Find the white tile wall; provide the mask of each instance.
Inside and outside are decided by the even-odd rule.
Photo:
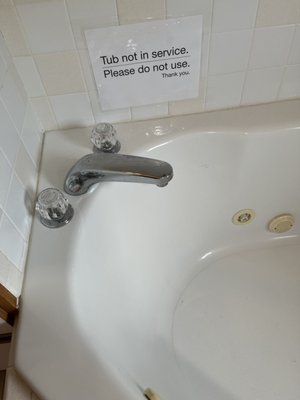
[[[13,165],[16,157],[20,140],[17,129],[11,119],[7,111],[6,106],[4,102],[3,103],[0,96],[0,119],[1,123],[0,136],[0,146],[7,159],[11,165]]]
[[[284,67],[278,67],[276,68],[269,68],[252,70],[248,71],[243,92],[242,103],[243,105],[261,103],[269,101],[274,101],[277,97],[281,81],[283,77],[284,71]]]
[[[210,47],[209,70],[209,74],[211,75],[228,73],[246,70],[248,62],[252,36],[252,30],[244,30],[242,31],[238,31],[212,34]]]
[[[299,23],[299,16],[300,12],[299,7],[299,0],[260,0],[257,15],[256,25],[261,27],[262,26],[271,26],[292,24]]]
[[[209,76],[208,79],[207,84],[206,101],[205,106],[206,110],[220,109],[228,107],[234,107],[238,106],[241,102],[243,85],[245,78],[245,72],[236,72],[230,74]]]
[[[210,32],[211,28],[212,15],[213,9],[213,0],[201,0],[203,1],[195,0],[190,0],[186,1],[178,0],[166,0],[166,13],[168,18],[174,18],[187,16],[198,15],[203,15],[203,28],[205,33]]]
[[[212,25],[212,32],[225,32],[241,30],[246,29],[253,29],[257,12],[258,0],[214,0],[213,18]]]
[[[6,43],[9,48],[10,52],[13,56],[21,56],[28,55],[30,51],[21,27],[16,10],[12,5],[0,4],[1,9],[0,16],[0,29],[5,38]]]
[[[293,40],[292,46],[290,52],[288,62],[290,64],[300,64],[300,26],[297,26]]]
[[[161,19],[165,18],[165,0],[154,0],[150,1],[146,0],[117,0],[117,8],[119,20],[120,24],[126,24],[142,22],[151,19]]]
[[[259,28],[255,31],[250,59],[249,68],[260,68],[286,65],[289,53],[291,48],[293,37],[295,33],[295,26],[292,25],[288,26]]]
[[[32,109],[32,106],[28,103],[25,117],[21,133],[21,138],[24,145],[35,166],[38,167],[42,139],[40,126],[36,116]]]
[[[86,1],[78,0],[67,0],[66,2],[70,20],[73,31],[77,49],[83,49],[87,47],[83,31],[86,29],[96,28],[100,26],[102,27],[114,25],[118,25],[117,6],[115,1],[107,0],[84,0]]]
[[[88,95],[84,93],[77,93],[75,94],[69,94],[57,96],[50,96],[50,101],[55,114],[57,119],[58,125],[60,128],[77,127],[83,127],[95,124],[94,123],[94,118],[91,109],[91,105],[90,100]],[[74,110],[76,110],[75,115],[74,114]]]
[[[0,189],[0,204],[2,205],[6,203],[6,200],[9,186],[11,178],[12,173],[12,169],[11,166],[8,161],[4,155],[1,150],[0,155],[0,180],[1,184]],[[0,215],[0,219],[1,221],[1,216],[2,212]]]
[[[18,73],[21,78],[24,85],[26,91],[29,97],[38,97],[47,96],[39,73],[36,65],[32,56],[25,56],[23,57],[15,57],[14,62]]]
[[[2,215],[1,223],[0,228],[0,251],[7,256],[8,259],[15,265],[19,267],[18,269],[21,270],[23,269],[23,262],[25,250],[25,244],[23,238],[7,215]]]
[[[93,113],[95,120],[96,123],[108,121],[106,122],[113,122],[130,121],[132,117],[131,116],[131,109],[129,108],[113,110],[113,111],[102,111],[98,100],[98,93],[95,91],[91,91],[89,94],[91,102]]]
[[[292,65],[287,67],[285,71],[283,79],[279,93],[279,98],[282,99],[291,98],[295,98],[300,97],[300,66],[299,64],[297,65]]]
[[[38,166],[42,139],[40,124],[31,106],[23,85],[5,45],[2,35],[0,35],[0,170],[0,282],[17,296],[20,294],[24,270],[24,264],[27,251],[37,179]],[[21,65],[25,77],[27,73],[27,56],[18,57],[17,67]],[[32,86],[37,85],[34,80]]]
[[[47,131],[51,130],[55,130],[57,128],[58,124],[50,104],[49,98],[45,97],[39,97],[35,98],[31,98],[31,100],[30,101],[39,118],[39,119],[42,123],[43,128]]]
[[[86,88],[84,82],[80,64],[80,60],[77,52],[73,51],[45,54],[38,55],[34,57],[35,61],[46,91],[49,96],[56,95],[85,92]]]
[[[151,118],[157,118],[161,117],[168,116],[168,103],[158,103],[160,104],[149,105],[145,106],[133,107],[131,111],[132,113],[132,119],[139,120],[141,120]]]
[[[68,17],[66,11],[65,5],[63,1],[52,1],[48,2],[36,2],[32,4],[17,5],[17,10],[21,18],[32,53],[36,54],[43,53],[49,53],[70,50],[74,49],[75,45]]]
[[[0,94],[3,102],[4,102],[8,112],[12,119],[15,126],[19,132],[23,129],[22,128],[26,110],[26,95],[23,87],[12,63],[8,68],[6,74],[3,84],[2,88],[0,90]]]
[[[206,90],[206,83],[207,83],[206,79],[200,79],[199,86],[199,90],[200,96],[197,98],[178,101],[172,102],[169,103],[169,114],[172,115],[184,114],[197,113],[204,111],[204,101]]]
[[[268,102],[298,96],[298,67],[300,63],[300,0],[294,0],[93,0],[11,0],[11,2],[0,2],[0,26],[32,104],[46,130],[85,124],[106,119],[112,122],[151,118],[161,115],[173,115],[177,113],[199,112],[212,109],[231,107],[256,102]],[[203,15],[204,26],[201,73],[202,85],[197,99],[186,100],[180,104],[174,101],[162,108],[160,104],[137,109],[116,110],[104,113],[99,106],[97,91],[88,56],[83,31],[87,29],[140,22],[156,19],[173,18],[197,14]],[[0,79],[3,72],[3,62],[0,58]],[[226,74],[234,86],[226,85]],[[21,112],[20,121],[24,112],[24,106]]]

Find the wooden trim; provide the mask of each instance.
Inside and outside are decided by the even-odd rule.
[[[13,325],[14,321],[14,319],[18,311],[18,299],[11,293],[2,285],[0,283],[0,317],[4,320],[11,325]]]

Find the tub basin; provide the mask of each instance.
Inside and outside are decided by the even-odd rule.
[[[144,399],[143,391],[149,387],[163,400],[191,400],[198,398],[217,400],[295,400],[300,398],[300,241],[300,100],[267,105],[117,125],[123,153],[162,159],[173,166],[175,176],[166,188],[158,188],[152,185],[110,182],[96,186],[92,192],[80,197],[69,198],[75,209],[75,216],[69,225],[60,229],[46,229],[35,217],[28,260],[16,340],[15,366],[41,397],[47,400],[123,400]],[[48,187],[62,188],[66,173],[79,158],[92,151],[89,140],[90,128],[46,133],[38,190]],[[281,235],[268,232],[267,224],[273,217],[283,213],[291,213],[297,221],[291,230]],[[249,225],[234,225],[231,218],[238,210],[252,208],[256,216]]]

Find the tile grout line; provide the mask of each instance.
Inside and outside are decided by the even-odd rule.
[[[27,34],[22,22],[22,20],[18,10],[18,7],[14,4],[14,0],[13,2],[13,6],[15,10],[15,12],[17,16],[18,24],[20,28],[24,38],[25,39],[27,48],[29,52],[28,56],[32,57],[32,59],[41,81],[46,96],[42,96],[42,98],[47,98],[48,100],[48,105],[54,117],[56,125],[56,129],[59,129],[59,125],[54,111],[50,101],[49,102],[49,97],[44,85],[44,83],[41,76],[38,68],[36,63],[35,56],[32,51],[30,44],[28,41]],[[29,100],[31,99],[26,92],[27,96]],[[72,37],[74,42],[74,40],[73,33],[72,31]],[[45,130],[44,125],[43,128]],[[65,0],[64,0],[64,4],[65,2]]]
[[[32,110],[30,100],[29,102],[29,98],[28,98],[23,124],[20,137],[20,140],[24,147],[35,168],[36,169],[37,169],[37,165],[32,156],[27,148],[27,146],[24,141],[23,135],[25,122],[26,118],[31,110],[32,113],[35,110]],[[20,150],[20,145],[19,147],[16,158],[14,164],[14,172],[15,170],[15,166],[17,162],[18,155]],[[40,141],[41,141],[39,136],[36,132],[32,132],[39,140]]]
[[[9,221],[13,226],[17,232],[21,237],[24,242],[27,243],[28,243],[28,240],[20,230],[12,219],[7,212],[8,211],[2,210],[4,215],[6,216]],[[30,215],[30,218],[33,218],[33,215]],[[17,177],[17,178],[19,181],[21,180]],[[25,186],[23,185],[22,185],[23,187]]]
[[[20,273],[24,273],[24,268],[23,264],[25,259],[25,256],[28,250],[27,245],[28,247],[29,240],[25,239],[23,235],[18,228],[14,222],[7,213],[3,209],[3,215],[8,219],[10,223],[16,231],[17,233],[20,237],[23,243],[22,244],[22,254],[19,261],[20,263],[20,268],[16,265],[14,261],[1,249],[0,248],[1,253],[5,255],[10,262],[17,268]],[[31,219],[30,225],[30,229],[31,231],[32,218]],[[3,219],[1,216],[1,226],[3,222]]]
[[[12,171],[11,175],[6,198],[5,203],[3,206],[3,213],[6,215],[17,230],[25,241],[27,241],[26,237],[25,236],[17,226],[11,218],[7,212],[8,197],[12,184],[12,183],[14,176],[17,178],[20,184],[26,193],[26,188],[25,186],[18,175],[15,169],[15,167]],[[28,212],[29,217],[32,217],[32,212],[30,213]],[[18,153],[20,149],[20,145],[18,151]]]
[[[94,122],[92,123],[96,124],[97,123],[96,119],[96,115],[92,106],[92,101],[90,95],[90,90],[89,92],[84,72],[83,63],[83,62],[79,54],[81,50],[85,50],[88,52],[88,56],[90,55],[89,54],[88,48],[81,49],[79,48],[76,40],[75,39],[75,34],[71,20],[70,16],[69,11],[68,5],[66,0],[64,0],[65,9],[67,18],[71,31],[75,49],[76,55],[77,58],[79,63],[81,75],[86,89],[86,92],[81,92],[87,95],[90,107],[91,113],[93,117]],[[116,12],[118,24],[119,26],[120,24],[118,12],[118,9],[116,0],[113,1],[115,1]],[[58,122],[57,121],[58,128],[63,129]],[[97,93],[97,97],[98,95],[98,90],[96,85],[95,89]],[[100,108],[101,109],[102,113],[104,111]],[[49,101],[51,103],[50,98]],[[95,79],[94,76],[93,79]],[[131,116],[131,111],[130,114]]]
[[[83,81],[86,91],[83,93],[88,93],[88,90],[87,85],[83,71],[83,68],[80,56],[79,55],[79,51],[80,49],[78,47],[77,42],[75,39],[75,34],[71,20],[71,17],[70,17],[68,5],[66,0],[63,1],[66,15],[68,22],[69,27],[72,35],[73,44],[74,46],[74,50],[71,51],[74,51],[76,54],[76,58],[80,68],[81,77]]]
[[[167,0],[164,0],[164,19],[167,20]],[[167,115],[166,113],[165,117],[169,117],[170,115],[170,103],[168,100],[166,103],[167,111]],[[131,112],[132,114],[132,109]]]
[[[244,72],[245,74],[244,78],[241,92],[241,96],[239,104],[239,106],[241,106],[243,101],[244,93],[247,79],[247,75],[248,75],[251,57],[254,44],[254,41],[256,29],[256,22],[258,17],[259,3],[260,5],[259,0],[258,0],[257,4],[256,13],[253,23],[252,32],[251,42],[250,45],[248,58],[247,63],[247,65]]]
[[[15,13],[17,17],[18,24],[22,33],[23,36],[26,43],[27,48],[29,52],[28,56],[32,58],[33,62],[38,74],[43,88],[46,95],[47,95],[47,92],[44,85],[42,78],[41,78],[39,70],[38,70],[36,62],[29,42],[28,41],[26,30],[23,24],[22,19],[19,13],[18,8],[14,3],[14,1],[12,0],[14,9],[15,9]],[[30,98],[26,92],[28,99]],[[15,57],[12,57],[12,61],[14,58]],[[20,56],[23,57],[27,57],[25,56]],[[15,66],[16,70],[17,70],[16,66]],[[14,65],[16,64],[13,62]]]
[[[47,98],[47,93],[40,75],[39,71],[37,67],[33,53],[27,37],[26,31],[23,25],[22,20],[18,11],[18,9],[13,0],[11,0],[11,4],[14,10],[16,16],[17,22],[25,42],[28,53],[27,55],[19,56],[20,57],[31,57],[40,79],[42,86]],[[19,75],[18,71],[14,62],[14,56],[10,52],[9,48],[7,46],[10,57],[10,62],[8,66],[7,71],[8,71],[11,64],[14,67],[19,77],[24,89],[27,98],[25,115],[24,118],[20,135],[19,136],[21,140],[23,128],[27,110],[28,105],[30,102],[30,98],[24,86],[22,79]],[[11,115],[8,110],[4,103],[5,108],[9,115],[13,123],[17,130],[19,135],[19,131],[14,122]],[[48,102],[56,123],[58,126],[55,114],[52,109],[50,103]],[[30,154],[25,146],[27,152],[32,160],[33,160]],[[41,120],[38,118],[40,123],[43,125]],[[6,46],[6,42],[4,38],[4,43]],[[45,130],[44,125],[42,130]],[[18,148],[17,154],[18,155],[19,150]],[[23,145],[25,143],[22,141]],[[17,160],[17,155],[16,157]],[[34,163],[35,166],[35,162]]]
[[[207,69],[205,78],[206,82],[204,92],[203,107],[203,111],[206,111],[207,109],[207,104],[206,104],[208,88],[209,66],[210,62],[209,63],[210,57],[211,46],[212,38],[212,31],[214,12],[214,0],[212,0],[211,7],[211,19],[210,28],[208,34],[208,39],[207,58]]]
[[[3,98],[3,96],[0,90],[0,102],[1,100],[3,105],[5,109],[5,110],[9,117],[9,119],[12,124],[16,130],[17,133],[20,139],[21,135],[21,134],[23,127],[23,122],[22,124],[21,133],[20,131],[16,124],[14,119],[12,117],[11,113],[8,109],[7,105]],[[9,71],[9,69],[8,69],[5,75],[8,75]],[[25,104],[25,108],[27,107],[27,103]],[[13,65],[15,64],[11,63],[12,66],[15,66]],[[28,102],[28,96],[27,98],[27,102]]]
[[[293,36],[291,41],[290,48],[288,52],[286,63],[284,66],[284,68],[281,79],[279,87],[275,98],[276,100],[280,100],[280,93],[284,80],[287,70],[288,66],[292,65],[287,63],[289,59],[291,54],[294,41],[296,36],[297,28],[297,24],[295,24]]]

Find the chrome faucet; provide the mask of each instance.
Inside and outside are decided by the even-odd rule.
[[[109,124],[99,124],[93,130],[91,139],[94,145],[94,153],[85,156],[78,160],[68,173],[64,185],[64,189],[66,193],[76,196],[84,194],[96,183],[108,181],[130,182],[154,184],[160,187],[166,186],[173,176],[173,171],[171,165],[166,162],[144,157],[132,156],[130,155],[116,154],[120,147],[120,143],[116,140],[114,128]],[[110,141],[114,142],[117,146],[111,145]],[[109,139],[107,136],[107,131],[109,131]]]

